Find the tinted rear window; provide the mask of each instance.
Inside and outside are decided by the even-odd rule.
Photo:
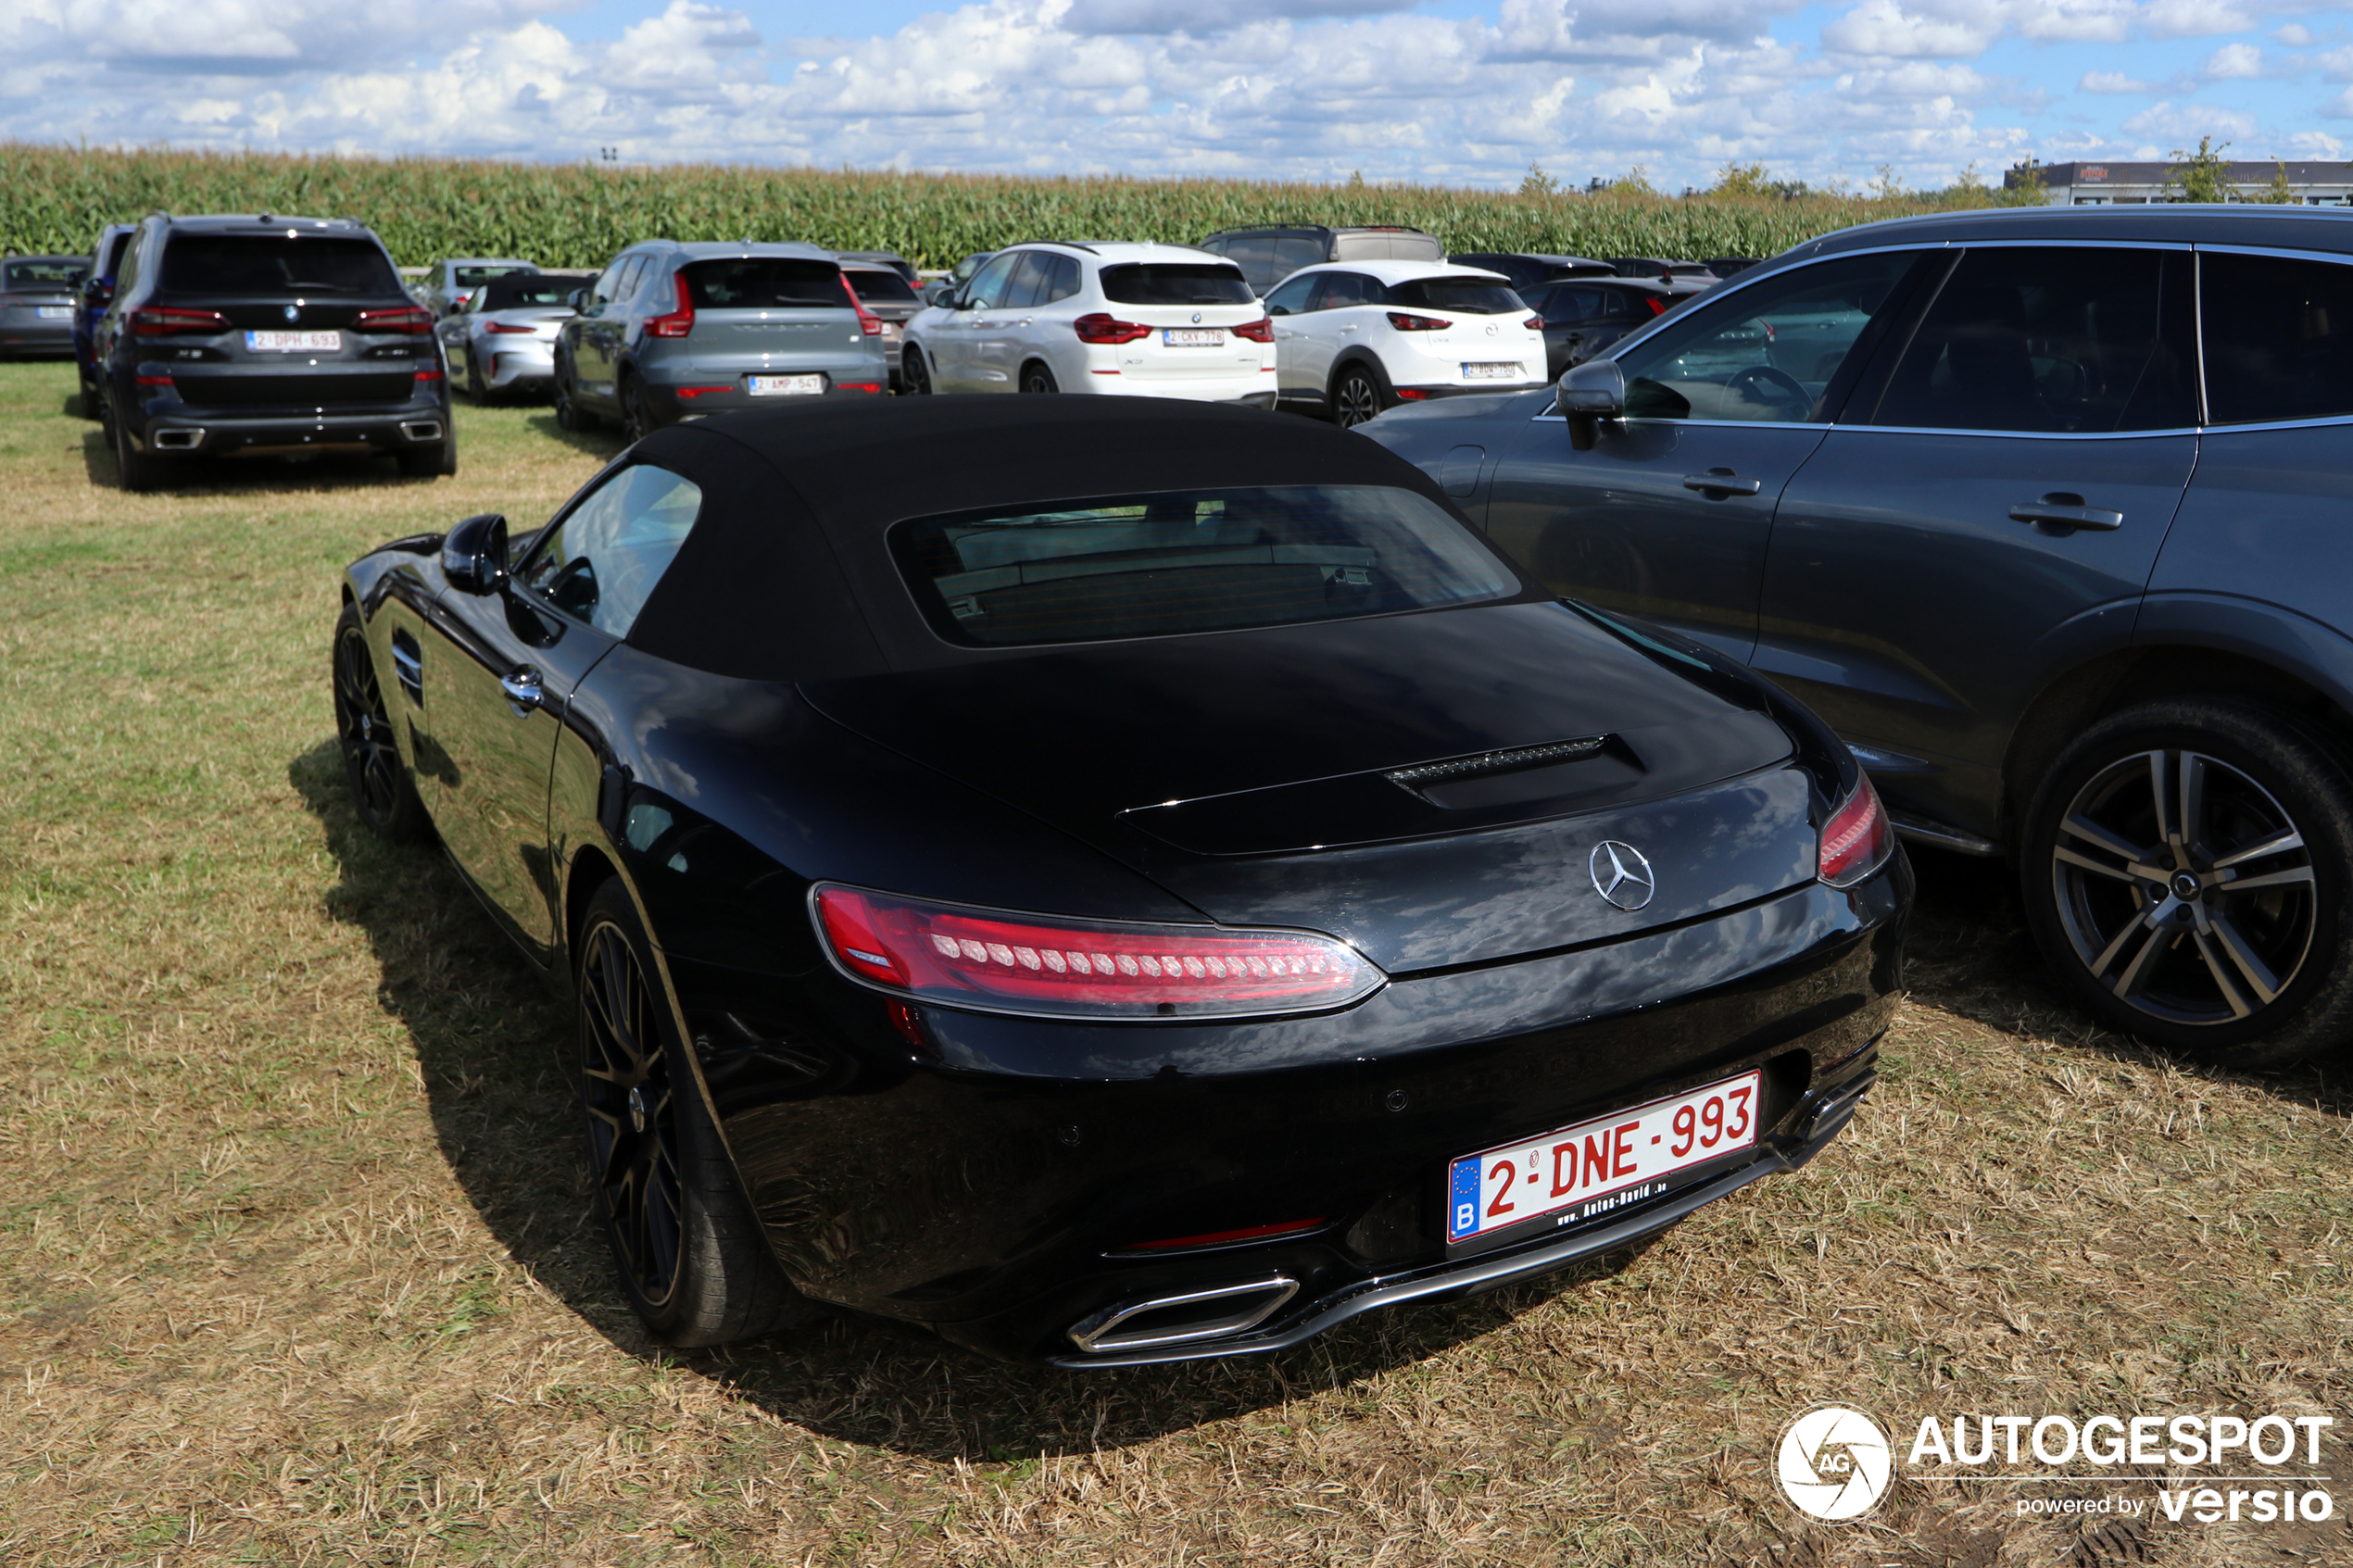
[[[461,288],[472,289],[495,279],[533,274],[537,268],[522,264],[492,265],[459,265],[452,269],[456,285]]]
[[[535,274],[492,279],[474,298],[473,309],[485,311],[568,305],[571,294],[586,285],[586,280]]]
[[[2219,424],[2341,417],[2353,412],[2353,266],[2298,258],[2214,252],[2202,257],[2203,327],[2209,419]]]
[[[1515,576],[1455,520],[1420,494],[1388,487],[1309,485],[1171,492],[1068,503],[1051,511],[999,511],[903,522],[889,536],[902,572],[931,624],[949,640],[976,646],[1018,646],[1126,639],[1334,620],[1498,599],[1518,591]]]
[[[1128,263],[1103,268],[1101,276],[1104,296],[1113,303],[1144,306],[1248,305],[1256,297],[1239,268],[1228,262],[1162,263]]]
[[[24,291],[70,289],[78,285],[88,272],[87,263],[80,259],[32,258],[9,260],[0,271],[0,286],[9,291]]]
[[[842,287],[840,269],[832,262],[787,257],[755,257],[693,262],[682,270],[697,308],[719,309],[822,307],[851,307]]]
[[[164,254],[160,287],[169,294],[189,296],[293,294],[399,295],[403,293],[396,274],[382,250],[371,242],[345,237],[209,234],[180,234],[170,238]]]
[[[1425,308],[1473,314],[1498,315],[1527,311],[1527,305],[1508,284],[1493,280],[1441,277],[1410,281],[1389,288],[1389,303],[1411,308]]]
[[[918,304],[918,298],[912,287],[895,272],[863,269],[844,270],[861,301],[870,304]]]

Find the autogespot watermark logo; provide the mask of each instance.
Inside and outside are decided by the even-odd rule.
[[[1837,1522],[1860,1518],[1876,1508],[1887,1491],[1893,1470],[1892,1451],[1884,1431],[1874,1418],[1852,1407],[1826,1403],[1801,1412],[1784,1427],[1777,1450],[1777,1477],[1784,1494],[1799,1510],[1819,1520]]]

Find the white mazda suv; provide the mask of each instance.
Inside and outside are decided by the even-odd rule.
[[[1519,392],[1547,385],[1543,324],[1501,274],[1446,263],[1406,261],[1355,261],[1315,265],[1293,272],[1268,295],[1265,303],[1274,329],[1278,397],[1288,406],[1321,410],[1344,427],[1360,424],[1399,403],[1466,394]]]
[[[902,386],[909,394],[1001,392],[1147,395],[1270,406],[1275,402],[1276,355],[1270,320],[1237,265],[1199,249],[1160,243],[1036,243],[1015,245],[997,254],[965,284],[907,322],[901,352]]]

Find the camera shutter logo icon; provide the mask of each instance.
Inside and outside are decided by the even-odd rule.
[[[1860,1518],[1876,1508],[1890,1486],[1893,1455],[1883,1429],[1869,1414],[1844,1405],[1820,1405],[1801,1412],[1783,1430],[1776,1454],[1777,1476],[1782,1492],[1795,1507],[1813,1518],[1833,1522]]]

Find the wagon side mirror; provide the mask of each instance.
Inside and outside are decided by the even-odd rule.
[[[1568,422],[1572,447],[1578,451],[1590,450],[1595,443],[1601,420],[1621,419],[1625,414],[1626,386],[1622,369],[1613,360],[1590,360],[1568,369],[1556,385],[1556,405]]]
[[[468,517],[453,526],[444,537],[441,554],[442,573],[451,588],[481,596],[499,590],[508,580],[507,563],[509,557],[508,522],[503,514],[486,513]]]

